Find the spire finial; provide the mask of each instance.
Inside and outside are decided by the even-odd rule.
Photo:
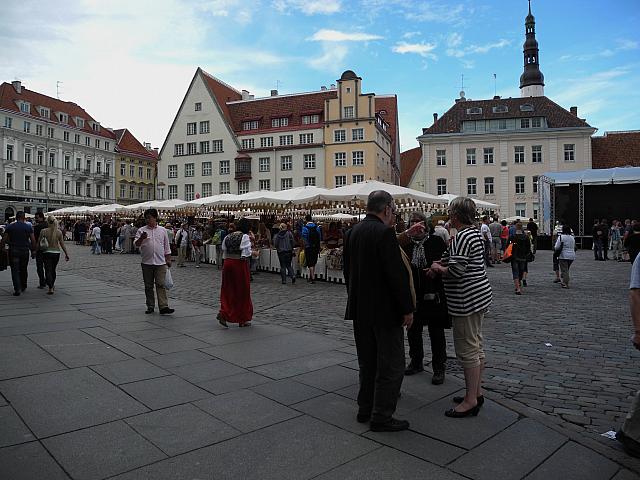
[[[528,0],[529,11],[528,12],[530,16],[531,14],[531,0]]]

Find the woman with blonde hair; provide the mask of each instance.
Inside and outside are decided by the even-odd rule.
[[[52,295],[54,292],[56,276],[56,268],[59,261],[61,250],[65,255],[65,261],[69,261],[69,256],[65,246],[62,233],[58,227],[58,222],[54,216],[50,215],[47,218],[47,228],[42,229],[39,236],[38,243],[43,254],[43,260],[45,272],[45,282],[48,287],[47,294]]]

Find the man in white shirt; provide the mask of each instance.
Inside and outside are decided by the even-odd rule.
[[[449,233],[445,227],[445,223],[443,220],[439,220],[434,228],[434,232],[433,234],[442,238],[447,246],[449,245],[450,238],[450,234]]]
[[[165,281],[167,270],[171,265],[171,253],[166,229],[157,224],[158,213],[156,209],[147,209],[144,214],[147,225],[138,229],[135,238],[135,246],[140,249],[142,260],[142,267],[147,309],[145,313],[149,314],[153,313],[155,304],[154,291],[154,282],[158,300],[160,314],[171,314],[175,310],[168,307],[168,300],[165,285]]]
[[[99,255],[101,252],[101,229],[100,227],[97,223],[93,228],[91,232],[91,235],[93,235],[94,239],[91,250],[91,253]]]
[[[489,217],[485,215],[482,219],[482,222],[480,230],[484,243],[484,251],[485,265],[493,268],[494,266],[491,262],[490,258],[491,252],[492,237],[489,226]]]

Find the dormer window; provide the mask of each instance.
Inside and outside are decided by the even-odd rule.
[[[524,112],[524,111],[529,112],[534,111],[534,109],[533,105],[529,104],[522,104],[524,105],[520,105],[520,110]]]
[[[50,118],[50,111],[49,109],[44,107],[40,107],[39,111],[41,116],[45,118]]]
[[[26,102],[21,102],[20,105],[20,111],[26,113],[30,113],[30,104]]]
[[[100,132],[100,124],[96,122],[94,122],[90,125],[92,126],[92,130],[96,132]]]
[[[507,113],[508,111],[508,107],[505,105],[499,105],[494,107],[493,108],[493,113]]]
[[[467,109],[467,114],[472,115],[482,114],[482,108],[480,107],[473,107]]]
[[[75,118],[75,122],[78,128],[84,128],[84,119],[77,117]]]
[[[283,117],[279,118],[273,118],[272,121],[272,128],[285,127],[289,125],[289,121],[288,117]]]
[[[58,115],[59,119],[60,122],[66,124],[68,123],[68,115],[64,113],[60,112]]]
[[[249,121],[243,121],[242,124],[242,130],[257,130],[259,127],[259,121],[257,120],[253,120]]]

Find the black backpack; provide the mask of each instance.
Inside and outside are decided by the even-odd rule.
[[[319,249],[320,245],[320,235],[318,231],[318,227],[316,226],[310,227],[312,226],[307,226],[308,234],[308,239],[309,245],[313,248]]]

